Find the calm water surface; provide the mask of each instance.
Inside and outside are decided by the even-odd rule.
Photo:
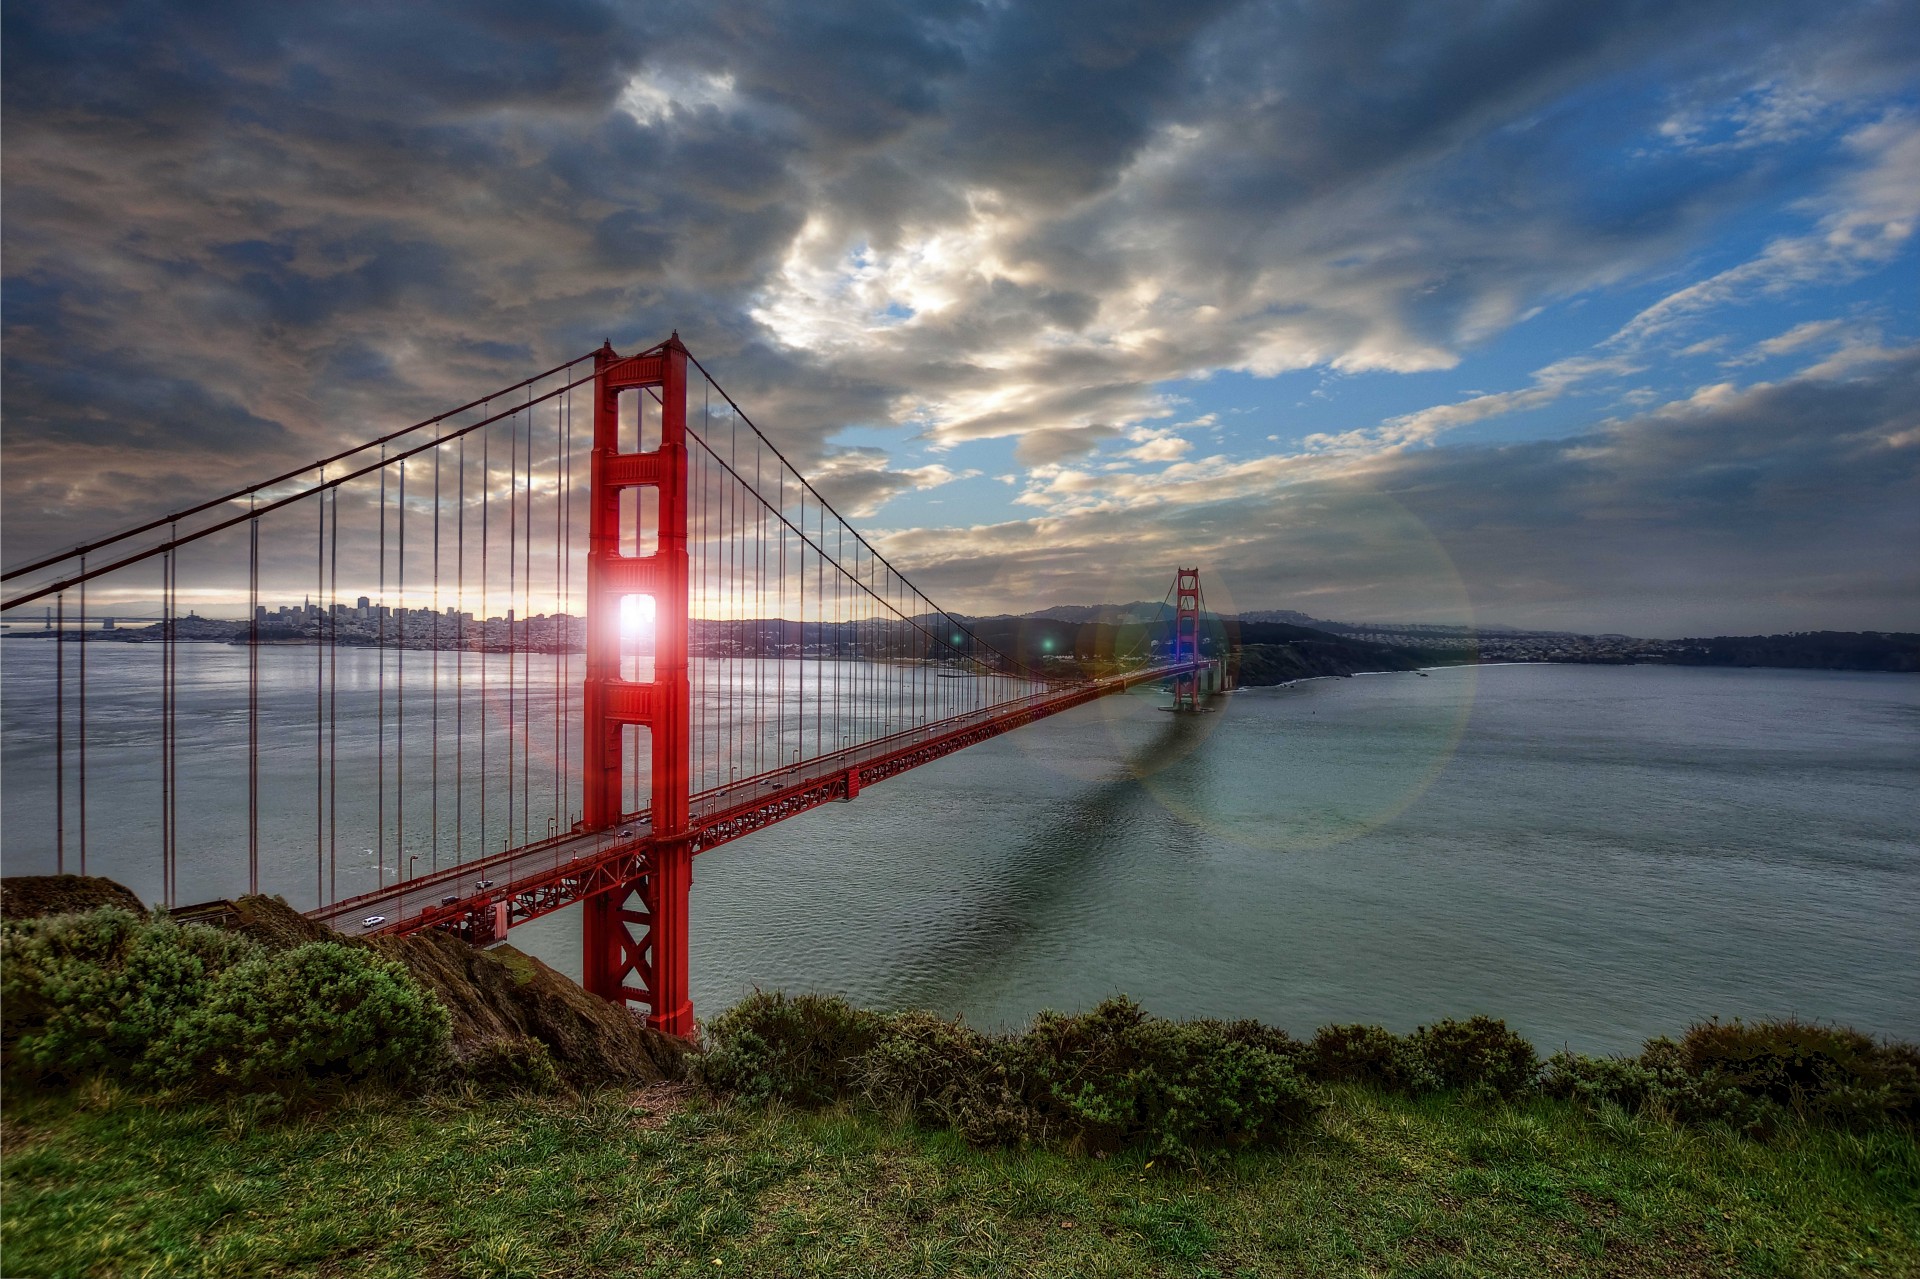
[[[1377,1021],[1399,1030],[1447,1014],[1500,1014],[1543,1045],[1619,1051],[1707,1016],[1799,1014],[1920,1039],[1920,680],[1895,676],[1642,667],[1510,666],[1322,681],[1232,695],[1216,715],[1176,719],[1145,692],[1054,718],[700,857],[694,867],[692,969],[696,1009],[713,1012],[753,987],[842,992],[863,1004],[929,1007],[985,1025],[1017,1024],[1041,1008],[1079,1008],[1119,991],[1166,1015],[1250,1016],[1304,1033],[1331,1020]],[[515,931],[516,942],[577,973],[577,924],[559,915]]]
[[[1483,1011],[1506,1017],[1543,1046],[1617,1051],[1705,1016],[1802,1014],[1920,1040],[1920,678],[1802,672],[1513,665],[1318,681],[1220,698],[1214,715],[1174,718],[1150,691],[1097,703],[979,746],[705,855],[694,866],[692,971],[696,1009],[710,1015],[753,987],[843,992],[863,1004],[927,1007],[997,1026],[1124,992],[1161,1014],[1254,1017],[1303,1033],[1334,1019],[1394,1026]],[[182,897],[234,892],[235,848],[244,867],[245,756],[213,742],[245,737],[244,650],[208,648],[183,684],[183,714],[209,745],[189,754],[183,786]],[[312,649],[263,650],[266,711],[262,884],[305,907],[320,887],[312,790]],[[157,762],[145,745],[157,705],[144,692],[90,708],[90,866],[155,897]],[[50,674],[50,645],[5,643],[5,871],[52,869],[41,790],[51,745],[32,696]],[[507,816],[492,793],[482,836],[476,792],[463,792],[465,833],[449,825],[450,765],[433,853],[429,812],[409,814],[408,857],[497,843]],[[542,746],[514,822],[539,836],[573,785]],[[578,975],[577,911],[516,928],[513,942]],[[359,891],[399,862],[348,845],[342,828],[338,891]],[[378,799],[370,759],[345,762],[344,822]],[[89,657],[136,680],[144,646],[100,645]],[[535,672],[535,745],[555,739],[548,677]],[[341,695],[357,707],[371,692],[373,669],[352,668]],[[410,735],[431,695],[409,690]]]

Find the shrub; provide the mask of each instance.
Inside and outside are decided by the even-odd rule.
[[[560,1090],[562,1080],[546,1043],[524,1035],[485,1040],[467,1052],[459,1064],[460,1073],[486,1092],[496,1095],[519,1093],[551,1093]]]
[[[1079,1016],[1041,1013],[1026,1034],[1008,1043],[1012,1073],[1021,1080],[1040,1130],[1097,1150],[1138,1144],[1167,1154],[1243,1145],[1269,1145],[1305,1123],[1310,1109],[1308,1095],[1289,1058],[1218,1021],[1175,1022],[1150,1017],[1129,1000],[1116,997]]]
[[[400,1084],[444,1065],[449,1049],[450,1019],[445,1007],[414,982],[402,966],[359,948],[318,941],[249,959],[221,974],[202,1003],[177,1020],[155,1049],[166,1061],[164,1081],[214,1091],[227,1087],[301,1092],[326,1079],[380,1079]]]
[[[1306,1121],[1310,1108],[1305,1086],[1292,1067],[1293,1040],[1247,1023],[1175,1022],[1153,1019],[1126,999],[1110,1000],[1081,1015],[1042,1013],[1023,1036],[990,1036],[926,1013],[872,1014],[834,998],[761,993],[730,1010],[708,1027],[712,1046],[698,1068],[708,1082],[751,1099],[779,1099],[806,1107],[857,1096],[877,1109],[902,1111],[922,1122],[953,1128],[978,1145],[1057,1140],[1101,1150],[1136,1144],[1169,1153],[1273,1142]]]
[[[1375,1025],[1342,1024],[1322,1027],[1308,1046],[1304,1058],[1310,1075],[1325,1082],[1363,1082],[1390,1089],[1405,1089],[1412,1083],[1417,1073],[1402,1041],[1383,1028]]]
[[[1014,1145],[1041,1137],[1034,1127],[1036,1118],[1013,1071],[1007,1040],[987,1036],[962,1024],[922,1012],[905,1012],[888,1017],[874,1045],[854,1062],[854,1071],[859,1094],[879,1111],[902,1111],[922,1123],[956,1130],[976,1145]]]
[[[1883,1045],[1880,1055],[1887,1091],[1888,1117],[1910,1126],[1920,1125],[1920,1045],[1898,1042]]]
[[[885,1019],[834,996],[754,992],[706,1027],[711,1046],[697,1064],[702,1078],[710,1084],[756,1101],[777,1099],[801,1106],[816,1106],[844,1098],[852,1093],[857,1075],[856,1060],[875,1045]]]
[[[321,942],[272,954],[252,940],[215,929],[110,909],[9,923],[0,932],[0,1001],[4,1001],[8,1066],[33,1078],[70,1080],[94,1074],[138,1084],[188,1087],[199,1091],[308,1089],[321,1079],[379,1077],[401,1082],[446,1060],[447,1012],[400,967],[360,948]]]
[[[1638,1112],[1648,1108],[1664,1096],[1665,1085],[1659,1073],[1635,1058],[1615,1056],[1597,1058],[1563,1051],[1550,1057],[1542,1070],[1541,1087],[1544,1095],[1573,1101],[1596,1112],[1609,1102],[1629,1112]]]
[[[1717,1098],[1731,1091],[1747,1102],[1730,1108],[1744,1113],[1755,1108],[1789,1111],[1805,1118],[1857,1127],[1892,1120],[1913,1123],[1920,1090],[1920,1049],[1905,1044],[1881,1044],[1850,1028],[1815,1024],[1791,1019],[1752,1022],[1715,1020],[1691,1026],[1675,1048],[1665,1051],[1695,1082],[1695,1088]]]
[[[1408,1052],[1422,1064],[1432,1086],[1510,1099],[1533,1087],[1539,1072],[1538,1058],[1531,1043],[1505,1025],[1504,1021],[1476,1015],[1466,1021],[1442,1020],[1429,1027],[1420,1027],[1404,1041]]]
[[[4,1009],[8,1067],[36,1078],[68,1080],[101,1071],[132,1081],[149,1082],[165,1071],[166,1061],[154,1049],[178,1020],[200,1004],[213,982],[233,967],[263,953],[255,943],[214,929],[176,925],[161,916],[145,919],[123,910],[111,909],[8,923],[0,934],[0,1004]]]

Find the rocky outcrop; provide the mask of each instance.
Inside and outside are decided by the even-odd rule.
[[[0,878],[0,918],[27,919],[59,914],[85,912],[104,907],[114,907],[145,915],[146,907],[133,892],[117,882],[104,877],[72,875],[14,876]]]
[[[429,930],[403,937],[370,939],[366,944],[401,963],[445,1004],[452,1015],[456,1054],[475,1058],[528,1039],[544,1045],[561,1079],[577,1087],[615,1083],[636,1084],[681,1077],[688,1043],[652,1029],[630,1011],[590,994],[572,980],[536,958],[507,945],[479,951],[446,932]]]

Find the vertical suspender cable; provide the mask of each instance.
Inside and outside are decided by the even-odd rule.
[[[328,658],[329,675],[328,738],[328,901],[338,901],[337,875],[338,715],[338,631],[341,612],[338,584],[339,548],[339,487],[331,490],[330,607]]]
[[[489,660],[488,639],[490,620],[488,613],[489,587],[489,502],[491,483],[490,456],[490,432],[481,431],[482,455],[481,487],[482,491],[480,590],[480,615],[479,661],[480,665],[479,694],[480,725],[479,730],[479,846],[482,857],[488,852],[487,833],[487,731],[488,711],[487,688]]]
[[[174,707],[173,700],[172,657],[176,626],[174,618],[174,577],[178,547],[167,550],[162,565],[162,614],[161,687],[161,800],[162,902],[173,905],[174,849],[171,837],[174,794],[172,769],[174,761],[172,726]]]
[[[432,652],[430,668],[432,733],[431,750],[430,869],[437,870],[440,824],[438,798],[440,775],[439,744],[440,716],[440,686],[439,671],[441,640],[440,578],[441,478],[443,448],[436,447],[433,454],[434,461],[433,500],[434,517],[432,546],[431,643]]]
[[[384,462],[386,449],[382,447],[383,464],[380,469],[377,598],[375,607],[377,623],[377,753],[376,867],[378,886],[384,887],[385,779],[385,687],[387,602],[384,592],[386,576],[386,506],[387,472]]]
[[[456,615],[458,619],[458,638],[455,649],[455,739],[454,786],[455,808],[454,828],[456,865],[463,862],[463,826],[466,779],[464,768],[464,655],[470,641],[464,604],[465,501],[465,436],[461,435],[458,447],[457,471],[456,572]]]
[[[525,462],[525,511],[522,555],[521,660],[522,664],[521,693],[522,697],[521,802],[522,823],[521,845],[527,844],[531,812],[530,779],[530,758],[533,741],[531,692],[532,614],[532,544],[534,537],[532,456],[534,433],[534,414],[531,404],[531,386],[527,390]]]
[[[325,780],[324,769],[325,653],[325,567],[327,494],[324,488],[326,469],[322,466],[319,478],[321,487],[316,505],[317,509],[315,608],[320,611],[303,620],[312,624],[316,663],[315,742],[315,768],[316,906],[324,904],[324,850]]]
[[[257,517],[249,521],[250,558],[249,571],[248,736],[248,878],[250,895],[259,892],[259,680],[259,527]],[[255,505],[255,499],[249,495],[250,510]]]
[[[517,744],[515,739],[517,724],[515,690],[516,615],[514,607],[517,584],[518,546],[519,420],[517,413],[508,419],[510,449],[509,506],[509,542],[507,550],[509,573],[508,591],[506,672],[508,681],[506,699],[508,712],[506,780],[507,784],[506,837],[503,841],[503,849],[511,842],[516,814],[514,768]]]
[[[65,760],[64,737],[65,724],[64,705],[64,591],[56,596],[56,625],[54,637],[55,659],[55,778],[56,873],[65,875]]]
[[[395,799],[396,821],[396,882],[410,871],[404,838],[406,798],[404,774],[406,740],[404,714],[405,670],[408,613],[405,580],[406,558],[406,459],[398,463],[398,490],[397,603],[395,607],[396,639],[396,770]]]
[[[572,819],[571,800],[575,793],[571,760],[572,732],[570,711],[572,702],[571,660],[573,628],[573,617],[571,613],[572,551],[571,517],[572,507],[572,474],[571,427],[573,394],[570,388],[565,394],[562,407],[564,425],[563,470],[561,493],[563,524],[562,618],[565,627],[561,660],[563,697],[561,743],[564,779],[563,829],[571,829]]]
[[[755,573],[754,639],[755,737],[754,771],[757,776],[766,769],[765,742],[765,713],[766,683],[765,676],[766,576],[767,562],[765,501],[761,491],[763,454],[757,439],[755,443],[754,486],[756,500]]]
[[[80,560],[82,579],[79,589],[79,624],[80,646],[78,657],[78,761],[79,874],[87,874],[87,804],[86,763],[87,759],[86,672],[86,559],[83,555]]]
[[[562,754],[563,744],[561,722],[562,693],[561,672],[567,621],[561,601],[564,595],[564,496],[567,482],[565,462],[565,406],[557,402],[555,408],[556,455],[555,459],[556,485],[554,492],[555,537],[554,554],[554,619],[549,628],[550,672],[552,683],[550,718],[553,730],[552,830],[556,834],[564,834],[567,826],[562,820]],[[553,645],[557,639],[561,646]]]

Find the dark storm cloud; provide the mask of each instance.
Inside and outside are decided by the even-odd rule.
[[[1910,85],[1916,26],[1893,5],[1478,3],[988,3],[777,0],[761,3],[114,4],[10,3],[4,12],[7,493],[8,560],[85,535],[51,502],[86,449],[140,448],[184,490],[235,485],[612,339],[624,348],[679,331],[798,460],[863,508],[958,473],[831,447],[842,425],[896,426],[942,445],[1014,435],[1026,465],[1059,468],[1130,426],[1165,415],[1153,383],[1223,368],[1440,368],[1540,303],[1662,264],[1754,186],[1752,166],[1691,167],[1631,182],[1582,163],[1598,127],[1616,147],[1674,116],[1678,138],[1758,84],[1829,102]],[[151,511],[156,493],[99,487],[86,514],[105,528]],[[1733,469],[1698,475],[1702,503],[1766,478]],[[1516,453],[1478,480],[1497,492],[1527,465]],[[1744,128],[1793,128],[1759,112]],[[1595,113],[1606,94],[1634,106]]]

